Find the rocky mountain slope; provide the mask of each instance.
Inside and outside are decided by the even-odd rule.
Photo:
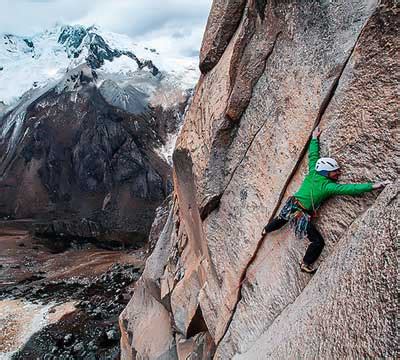
[[[394,358],[397,346],[396,323],[396,237],[398,233],[399,153],[397,132],[398,112],[396,93],[399,83],[399,4],[394,1],[356,0],[273,2],[245,0],[216,0],[213,4],[204,37],[200,58],[201,77],[174,152],[174,197],[163,229],[128,306],[120,316],[122,359],[208,359],[367,358]],[[318,272],[312,277],[298,270],[307,242],[296,240],[289,228],[260,239],[261,229],[277,212],[287,197],[298,188],[307,170],[306,152],[312,129],[318,124],[322,127],[321,152],[338,159],[343,168],[343,182],[375,181],[387,179],[395,181],[381,193],[375,192],[354,198],[336,197],[320,207],[316,224],[326,241]]]
[[[109,242],[120,241],[145,240],[155,215],[155,210],[172,190],[171,155],[197,73],[189,64],[172,68],[170,59],[165,59],[153,49],[143,48],[123,36],[104,32],[94,27],[60,26],[27,39],[11,35],[3,35],[0,48],[0,99],[3,105],[0,110],[0,216],[10,218],[34,218],[39,223],[36,231],[41,235],[52,236],[59,235],[86,238],[95,238]]]

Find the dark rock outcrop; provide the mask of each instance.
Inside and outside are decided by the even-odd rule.
[[[395,1],[296,1],[292,2],[236,1],[214,1],[202,48],[201,61],[201,77],[174,152],[174,202],[164,229],[139,281],[132,299],[120,317],[122,358],[164,359],[229,359],[233,358],[260,359],[301,358],[361,357],[396,358],[395,294],[396,266],[395,234],[398,230],[398,181],[379,194],[375,192],[357,198],[339,197],[329,200],[319,211],[316,223],[326,241],[319,271],[312,277],[299,271],[299,264],[307,243],[296,240],[289,228],[260,239],[261,228],[277,213],[286,198],[298,188],[307,170],[306,150],[312,130],[317,124],[322,127],[321,152],[338,159],[344,170],[343,182],[397,180],[399,153],[395,138],[397,115],[398,58],[399,6]]]
[[[171,167],[158,149],[164,145],[178,131],[189,94],[173,109],[167,108],[151,109],[148,97],[131,86],[127,89],[120,89],[117,84],[104,82],[99,89],[95,84],[97,74],[86,64],[72,70],[54,87],[38,93],[34,98],[29,97],[4,116],[0,131],[3,135],[0,140],[0,189],[0,213],[14,218],[31,217],[48,223],[48,236],[54,233],[53,219],[61,220],[64,235],[74,236],[87,233],[85,226],[78,225],[83,217],[97,224],[102,233],[110,230],[130,233],[141,239],[147,235],[155,214],[155,210],[172,190]]]

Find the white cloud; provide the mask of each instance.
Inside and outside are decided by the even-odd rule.
[[[78,1],[74,0],[0,0],[0,32],[10,33],[27,36],[33,33],[42,31],[58,22],[68,23],[78,18],[85,16],[89,13],[92,6],[89,1],[85,0]]]
[[[145,42],[161,51],[175,52],[187,56],[192,56],[198,51],[212,0],[198,0],[194,1],[180,0],[55,0],[0,0],[0,32],[13,33],[26,36],[43,30],[59,23],[91,25],[95,24],[107,30],[119,33],[123,33]]]

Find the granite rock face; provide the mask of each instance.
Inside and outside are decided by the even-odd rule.
[[[358,197],[337,197],[327,201],[319,210],[315,223],[325,238],[326,246],[320,259],[320,268],[314,277],[301,273],[298,268],[308,241],[297,241],[289,228],[261,238],[261,229],[277,212],[284,202],[300,185],[307,168],[306,152],[312,130],[317,124],[322,127],[321,154],[337,158],[343,169],[342,182],[360,182],[398,179],[399,150],[396,134],[397,111],[396,94],[400,72],[398,59],[399,5],[392,1],[355,0],[277,2],[253,1],[214,1],[203,42],[200,63],[202,73],[174,153],[174,200],[167,222],[130,303],[121,316],[121,328],[127,335],[122,342],[122,359],[166,359],[295,358],[330,358],[333,352],[340,357],[395,357],[396,341],[395,319],[396,235],[398,231],[398,182],[381,193],[375,192]],[[222,26],[228,19],[226,34]]]
[[[400,187],[398,183],[383,192],[372,206],[350,226],[328,258],[323,263],[304,291],[276,317],[266,331],[243,353],[233,359],[256,359],[318,358],[329,359],[333,353],[335,358],[393,358],[397,347],[396,318],[397,307],[396,300],[396,247],[395,238],[400,226],[398,215]],[[226,352],[220,347],[219,353],[223,359]]]

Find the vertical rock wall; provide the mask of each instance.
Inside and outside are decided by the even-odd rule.
[[[337,158],[344,170],[343,182],[356,182],[397,178],[399,159],[396,95],[399,76],[399,5],[392,1],[355,0],[313,1],[222,1],[215,0],[204,37],[200,59],[201,77],[174,154],[175,196],[168,220],[131,302],[121,316],[121,327],[124,332],[122,358],[128,359],[177,359],[282,358],[329,358],[333,351],[343,357],[394,357],[395,346],[394,305],[395,252],[394,235],[399,230],[396,218],[399,186],[396,182],[380,196],[376,192],[355,198],[341,197],[330,200],[320,209],[316,224],[324,235],[327,245],[321,258],[321,267],[314,277],[299,272],[299,262],[308,243],[296,240],[288,228],[260,239],[261,228],[273,217],[286,198],[300,185],[307,169],[305,155],[312,128],[317,124],[322,126],[321,153]],[[357,300],[370,299],[357,306]]]

